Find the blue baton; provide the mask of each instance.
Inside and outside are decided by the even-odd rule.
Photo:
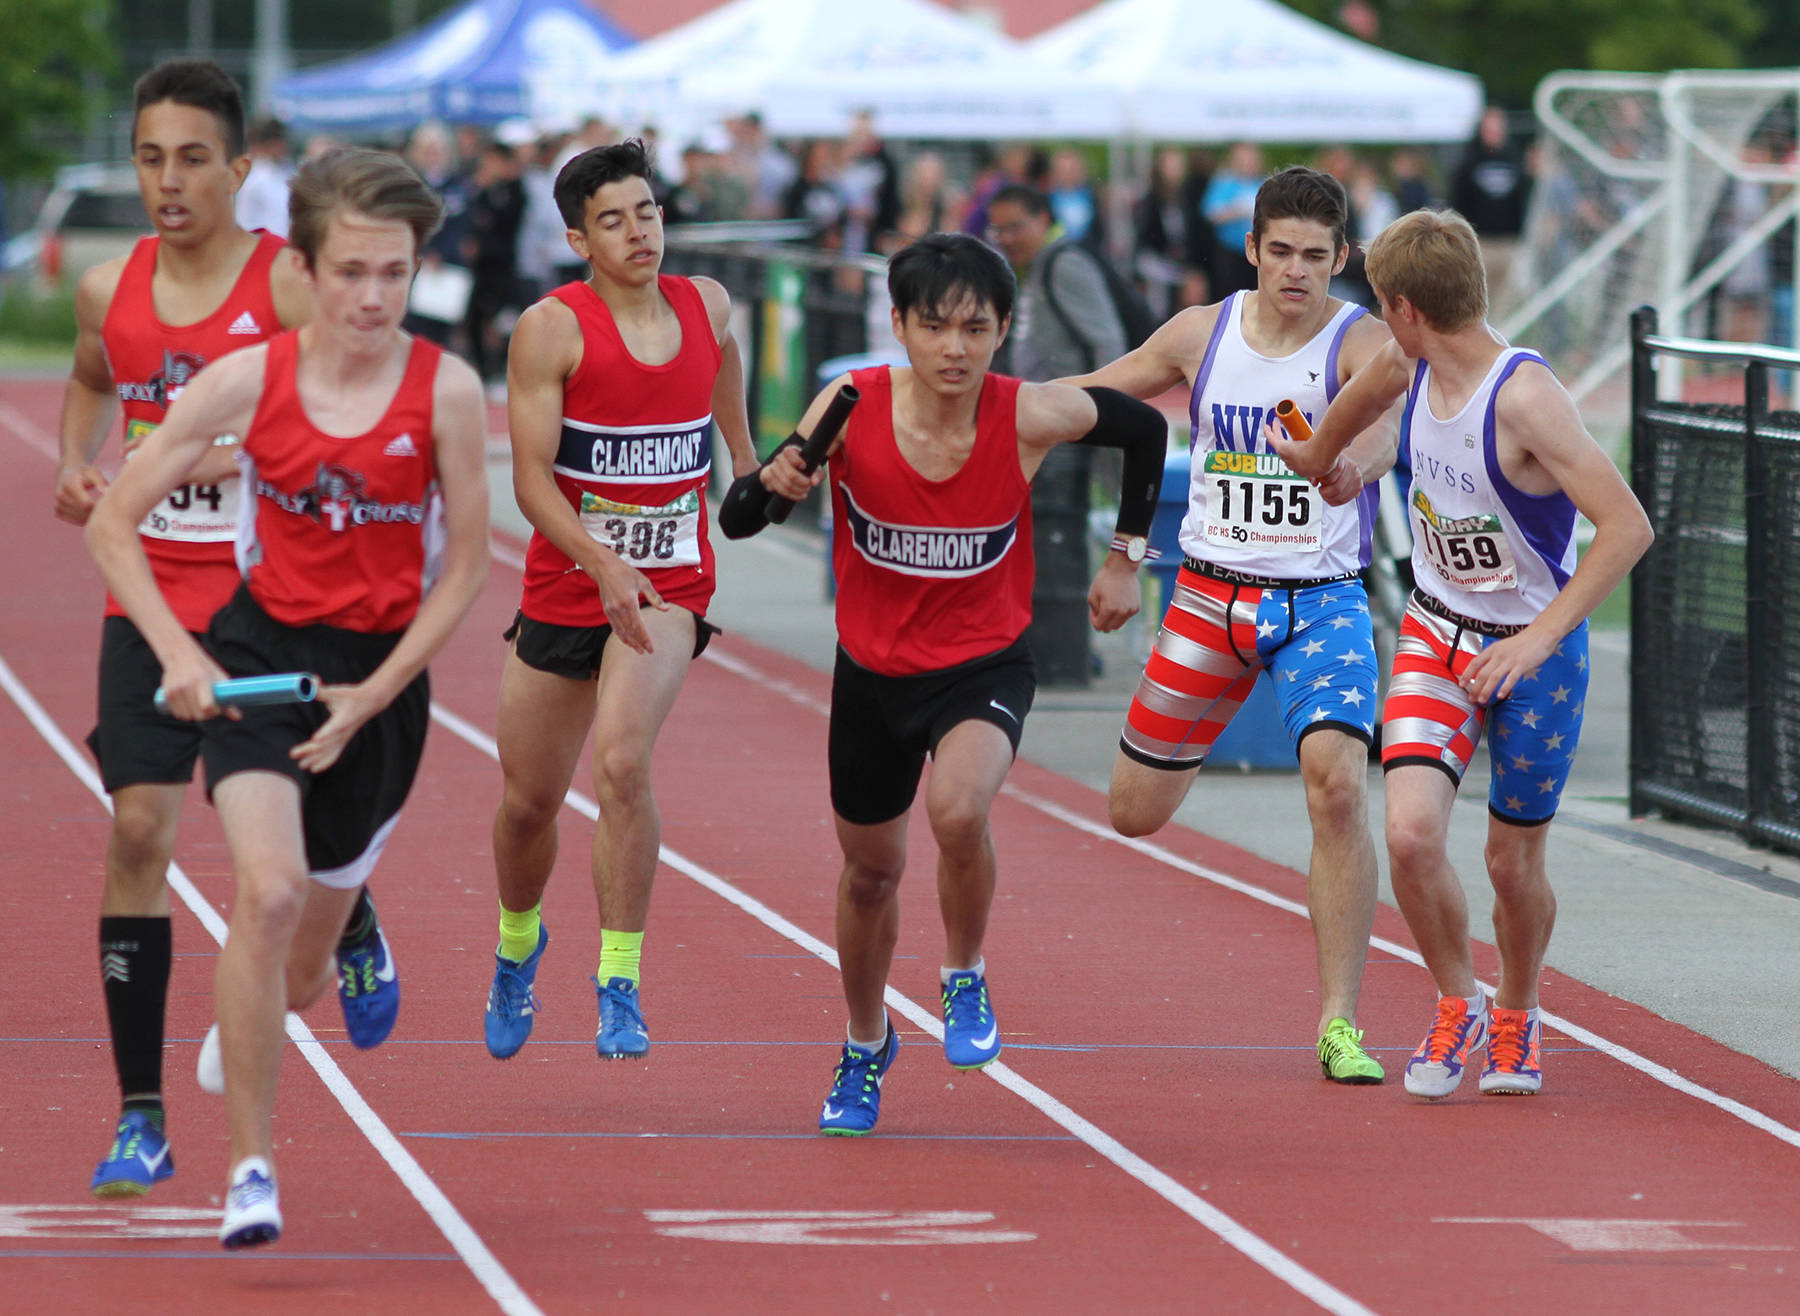
[[[223,680],[215,683],[213,689],[215,699],[221,708],[231,707],[240,708],[295,703],[312,702],[317,696],[320,678],[310,673],[285,673]],[[152,699],[158,712],[168,713],[166,692],[159,685]]]

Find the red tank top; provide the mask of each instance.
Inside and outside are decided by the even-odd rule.
[[[205,364],[238,348],[264,341],[281,331],[270,287],[270,265],[286,244],[278,237],[263,232],[229,294],[212,314],[193,324],[172,327],[157,318],[152,287],[160,238],[149,236],[136,241],[102,323],[102,341],[124,416],[124,449],[127,460],[140,442],[160,424],[170,404]],[[235,589],[238,578],[232,552],[240,493],[239,480],[232,478],[215,485],[179,486],[140,523],[140,538],[162,594],[186,629],[200,632]],[[109,593],[106,603],[107,616],[124,616],[124,611]]]
[[[702,296],[689,279],[664,275],[658,287],[679,317],[682,338],[679,352],[665,365],[647,366],[630,355],[607,305],[587,283],[569,283],[550,293],[574,311],[582,333],[583,359],[565,384],[561,439],[554,465],[555,481],[591,536],[643,572],[665,601],[703,614],[715,588],[714,557],[708,536],[705,493],[711,454],[711,400],[722,356]],[[533,531],[526,554],[521,611],[536,621],[568,626],[599,626],[606,620],[595,583],[541,533]]]
[[[840,644],[858,665],[880,674],[898,676],[946,669],[995,652],[1015,642],[1029,624],[1034,568],[1029,484],[1019,465],[1016,413],[1019,379],[989,373],[978,401],[976,444],[961,469],[944,481],[928,481],[902,456],[894,434],[891,374],[883,365],[851,374],[863,398],[850,416],[843,445],[830,463],[834,518],[833,560],[838,584],[836,613]]]
[[[274,618],[293,627],[321,623],[370,634],[404,630],[415,614],[443,546],[442,508],[434,471],[433,390],[442,349],[421,339],[412,340],[404,375],[382,418],[362,435],[344,438],[324,434],[308,421],[296,385],[298,336],[290,331],[269,343],[262,395],[239,457],[247,501],[238,536],[238,562],[255,600]]]

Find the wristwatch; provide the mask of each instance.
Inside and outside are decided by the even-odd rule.
[[[1138,564],[1149,558],[1160,557],[1159,553],[1150,552],[1147,537],[1141,535],[1127,536],[1119,535],[1113,538],[1109,546],[1111,550],[1122,552],[1131,563]]]

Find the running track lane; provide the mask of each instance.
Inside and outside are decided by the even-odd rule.
[[[348,1050],[328,1003],[308,1021],[377,1114],[540,1310],[582,1311],[617,1293],[658,1310],[820,1310],[858,1291],[907,1312],[985,1304],[994,1310],[1438,1310],[1446,1293],[1658,1311],[1792,1307],[1796,1085],[1693,1034],[1553,974],[1545,996],[1566,1017],[1763,1113],[1764,1128],[1554,1034],[1546,1096],[1415,1105],[1397,1087],[1345,1092],[1318,1081],[1305,1044],[1313,1024],[1311,935],[1294,913],[1206,879],[1208,869],[1290,903],[1304,897],[1301,878],[1186,832],[1134,847],[1106,838],[1094,795],[1022,764],[994,818],[1004,872],[990,953],[1010,1072],[1081,1114],[1224,1220],[1197,1221],[993,1081],[947,1070],[914,1019],[889,1085],[881,1135],[857,1144],[810,1136],[842,1017],[834,973],[817,956],[670,867],[660,876],[645,992],[657,1048],[647,1066],[602,1066],[591,1056],[593,929],[581,864],[590,824],[571,811],[547,915],[554,942],[539,981],[547,1012],[521,1057],[497,1066],[474,1041],[493,933],[486,823],[498,778],[477,744],[435,732],[427,767],[376,885],[409,991],[398,1038],[369,1056]],[[380,1309],[492,1309],[493,1299],[304,1064],[285,1065],[279,1123],[289,1236],[265,1257],[215,1260],[210,1238],[74,1237],[44,1205],[117,1219],[133,1213],[87,1206],[83,1187],[114,1109],[92,958],[92,909],[105,816],[11,708],[6,713],[7,807],[9,937],[31,928],[57,949],[32,998],[58,1001],[50,1020],[17,1017],[8,991],[8,1073],[28,1075],[10,1183],[12,1273],[31,1291],[143,1293],[141,1271],[189,1307],[251,1287],[275,1309],[305,1310],[345,1287],[380,1296]],[[827,943],[835,865],[823,800],[823,678],[728,638],[694,673],[658,759],[668,849]],[[13,596],[0,653],[68,735],[87,729],[97,595],[76,534],[46,518],[48,463],[3,496],[11,523],[45,532],[11,537],[1,559]],[[180,1174],[149,1199],[158,1210],[211,1210],[224,1167],[222,1118],[190,1079],[193,1050],[208,1016],[206,934],[179,914],[169,1089]],[[445,722],[490,734],[498,633],[517,582],[499,566],[476,614],[434,672]],[[1430,991],[1399,953],[1372,953],[1363,1024],[1393,1071],[1412,1042]],[[927,836],[917,826],[895,985],[930,1007],[939,948]],[[209,900],[222,902],[230,883],[209,810],[194,808],[180,854]],[[715,1240],[718,1235],[910,1242],[886,1253]],[[53,869],[60,916],[41,928],[40,892]],[[1376,932],[1404,954],[1400,923],[1385,909]],[[119,1252],[157,1254],[155,1267],[116,1264]],[[796,1221],[778,1213],[870,1213]]]

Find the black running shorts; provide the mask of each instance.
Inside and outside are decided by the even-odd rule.
[[[883,676],[860,667],[839,647],[834,674],[828,750],[831,797],[835,813],[854,825],[875,825],[902,815],[913,802],[926,758],[955,725],[972,720],[990,722],[1005,732],[1016,754],[1036,688],[1035,665],[1023,636],[1007,648],[951,669],[906,676]]]
[[[514,642],[515,651],[522,662],[536,670],[574,680],[589,681],[597,679],[604,647],[614,631],[610,624],[588,627],[575,627],[538,621],[527,617],[521,612],[516,613],[513,623],[503,634],[503,639]],[[696,635],[692,657],[697,659],[720,629],[696,614]]]
[[[161,683],[161,666],[147,642],[129,618],[113,616],[104,619],[99,665],[97,724],[85,741],[99,765],[104,786],[109,793],[136,784],[188,784],[201,749],[201,726],[156,711],[152,696]]]
[[[286,776],[300,785],[307,863],[315,878],[334,886],[359,886],[379,855],[417,773],[429,724],[429,676],[422,671],[391,703],[356,732],[337,761],[320,774],[309,773],[296,764],[288,751],[311,737],[330,715],[324,701],[243,709],[241,719],[215,718],[204,723],[203,757],[208,798],[224,778],[244,771],[266,771]],[[232,677],[299,671],[316,673],[325,685],[353,684],[368,677],[397,645],[403,632],[368,634],[325,625],[291,627],[271,618],[243,587],[214,618],[205,638],[206,647]]]

